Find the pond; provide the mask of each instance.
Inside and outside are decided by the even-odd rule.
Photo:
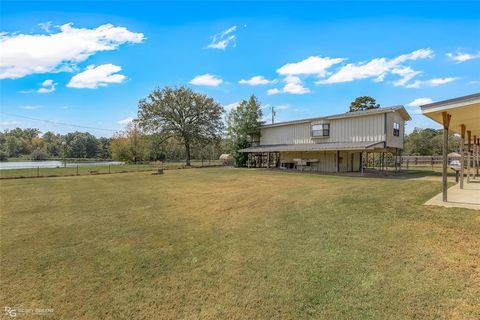
[[[47,160],[45,161],[4,161],[0,162],[0,170],[13,169],[38,168],[36,167],[45,168],[50,168],[63,167],[64,165],[63,161],[53,160]],[[67,162],[67,167],[86,166],[109,165],[123,165],[125,162],[111,161],[100,161],[96,162]]]

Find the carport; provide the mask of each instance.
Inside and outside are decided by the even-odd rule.
[[[442,202],[467,202],[471,204],[480,206],[480,189],[478,186],[480,182],[479,170],[480,162],[480,93],[437,102],[421,106],[422,114],[443,125],[443,158],[442,181]],[[447,178],[448,162],[447,158],[448,150],[448,136],[449,132],[458,133],[461,137],[460,153],[461,159],[460,179],[459,186],[455,187],[455,199],[448,199],[447,182]]]

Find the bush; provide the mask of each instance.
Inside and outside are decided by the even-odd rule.
[[[42,150],[38,149],[36,150],[34,150],[31,155],[32,160],[44,160],[48,158],[48,156],[46,152]]]
[[[8,154],[4,151],[0,151],[0,161],[4,161],[8,160]]]

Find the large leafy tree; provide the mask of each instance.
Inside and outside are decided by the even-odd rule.
[[[149,159],[149,154],[148,141],[147,137],[143,134],[139,128],[138,123],[135,121],[126,126],[124,131],[118,133],[111,139],[110,148],[113,159],[135,163]]]
[[[77,132],[69,133],[65,136],[66,145],[64,146],[66,156],[72,158],[92,158],[96,157],[99,150],[98,141],[93,135],[89,133]]]
[[[41,141],[39,138],[40,130],[33,128],[27,128],[23,129],[19,128],[16,128],[11,130],[7,130],[2,133],[2,137],[0,139],[0,148],[7,154],[11,157],[16,157],[22,155],[29,155],[32,151],[36,149],[41,145]]]
[[[375,99],[369,96],[359,96],[361,97],[357,97],[354,101],[352,101],[350,105],[349,112],[361,111],[365,110],[374,109],[380,108],[380,106],[376,101]]]
[[[262,114],[261,105],[255,96],[253,95],[247,100],[242,100],[236,108],[231,110],[227,116],[227,134],[232,143],[232,147],[237,166],[244,166],[247,161],[247,155],[237,151],[251,145],[252,141],[258,139],[260,136],[260,129]]]
[[[43,144],[44,144],[44,148],[48,155],[54,157],[58,157],[62,155],[62,145],[61,143],[63,138],[62,138],[60,134],[56,134],[50,131],[46,131],[42,136]]]
[[[415,128],[412,132],[405,137],[405,147],[404,154],[407,155],[424,156],[428,156],[441,155],[443,146],[443,131],[429,128],[422,129],[420,128]],[[449,148],[448,152],[458,152],[460,142],[460,138],[453,134],[449,134]]]
[[[173,137],[180,139],[183,143],[185,148],[185,157],[186,165],[189,166],[191,157],[191,146],[197,143],[203,143],[220,138],[223,128],[222,116],[223,110],[222,106],[213,99],[205,95],[195,92],[188,88],[184,87],[176,88],[166,87],[162,89],[156,89],[145,99],[140,100],[139,104],[138,119],[140,125],[146,132],[159,134],[166,139]]]

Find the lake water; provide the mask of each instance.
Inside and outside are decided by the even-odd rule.
[[[38,168],[36,167],[45,168],[50,168],[63,167],[64,165],[63,161],[50,160],[46,161],[10,161],[0,162],[0,170],[11,169]],[[85,162],[71,163],[67,162],[67,167],[85,166],[108,165],[123,165],[125,162],[109,161],[101,161],[97,162]]]

